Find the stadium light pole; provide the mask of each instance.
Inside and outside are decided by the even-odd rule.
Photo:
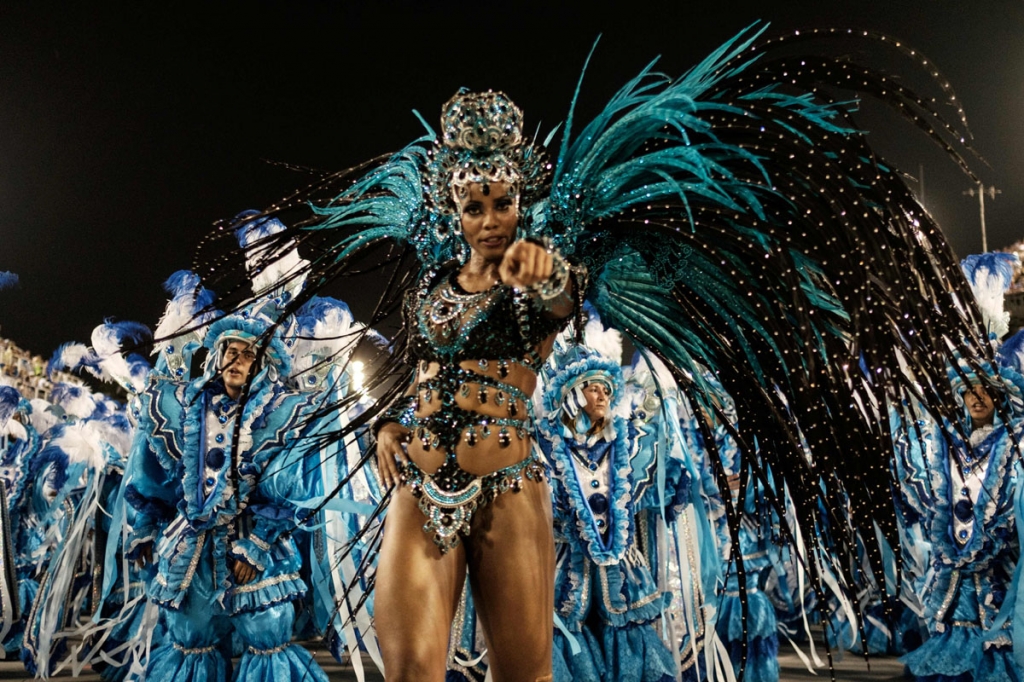
[[[987,253],[987,239],[985,217],[985,197],[986,193],[993,200],[997,194],[1001,194],[1001,190],[997,189],[993,186],[986,186],[980,181],[976,187],[965,191],[961,194],[973,197],[978,195],[979,201],[979,205],[982,240],[982,251]]]

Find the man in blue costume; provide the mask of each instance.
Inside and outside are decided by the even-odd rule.
[[[203,376],[186,384],[155,374],[137,402],[138,431],[126,469],[126,499],[134,510],[128,556],[156,566],[148,587],[148,598],[160,606],[169,634],[152,652],[147,669],[148,680],[226,680],[230,672],[230,630],[238,634],[245,648],[234,680],[264,679],[326,682],[327,677],[304,648],[290,644],[294,618],[293,601],[305,595],[306,587],[299,575],[301,561],[289,532],[304,518],[296,503],[322,494],[311,463],[306,464],[302,447],[306,417],[316,406],[316,395],[288,392],[281,381],[290,371],[289,356],[278,334],[260,319],[245,314],[228,316],[211,324],[203,342],[209,353]]]
[[[901,485],[898,499],[906,522],[920,524],[923,536],[931,546],[928,569],[920,592],[930,638],[901,659],[918,682],[1018,682],[1023,679],[1018,619],[1024,605],[1018,585],[1020,546],[1018,531],[1022,500],[1019,492],[1020,430],[1024,417],[1024,330],[1000,342],[1009,329],[1009,314],[1003,310],[1003,296],[1019,263],[1015,255],[991,253],[970,256],[960,263],[974,293],[995,350],[995,363],[974,367],[963,361],[948,368],[949,381],[963,412],[958,421],[936,419],[921,408],[916,423],[892,417],[893,430],[898,436],[895,462]]]
[[[688,466],[670,444],[681,440],[675,420],[675,407],[669,410],[671,431],[662,436],[661,393],[640,393],[636,384],[633,393],[647,397],[637,406],[629,395],[618,359],[622,352],[617,332],[599,333],[600,321],[587,325],[588,345],[578,345],[554,354],[555,360],[545,367],[544,412],[538,426],[538,442],[551,468],[556,554],[555,609],[561,625],[555,632],[554,680],[627,680],[648,682],[680,679],[680,638],[690,632],[669,635],[662,621],[673,601],[654,573],[663,562],[658,551],[671,553],[676,546],[673,522],[690,500],[695,482]],[[664,467],[664,524],[657,517],[661,514],[657,467]],[[697,679],[698,673],[691,660],[681,679]],[[671,535],[657,542],[662,526]]]
[[[1001,619],[999,613],[1012,582],[1019,551],[1014,506],[1017,478],[1015,462],[1020,455],[1011,431],[1020,425],[1009,426],[998,414],[997,402],[1004,402],[1003,415],[1019,415],[1022,407],[1020,377],[1004,366],[1006,392],[998,393],[970,374],[971,384],[954,377],[954,387],[965,403],[967,440],[957,433],[950,434],[951,444],[939,433],[940,426],[924,422],[904,429],[905,445],[897,455],[903,478],[901,502],[919,516],[932,550],[929,577],[923,592],[930,638],[921,647],[901,658],[915,679],[927,682],[1001,682],[1022,679],[1022,671],[1014,659],[1011,639],[1013,618]]]

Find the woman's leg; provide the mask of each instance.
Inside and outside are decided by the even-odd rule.
[[[461,544],[442,556],[431,538],[422,529],[425,518],[408,488],[402,487],[397,490],[388,508],[377,571],[374,606],[374,619],[388,682],[398,682],[406,680],[444,682],[451,625],[464,584],[466,568],[465,550]]]
[[[534,682],[551,679],[552,669],[554,578],[554,550],[550,490],[546,482],[523,480],[521,491],[500,494],[493,502],[478,511],[468,541],[467,558],[475,606],[487,640],[489,666],[495,682]]]

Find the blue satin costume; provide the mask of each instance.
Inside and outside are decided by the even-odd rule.
[[[993,627],[1012,579],[1020,551],[1013,505],[1017,479],[1015,460],[1019,457],[1005,424],[997,423],[989,432],[975,431],[971,440],[978,440],[971,455],[958,436],[951,434],[965,468],[963,476],[957,471],[953,452],[935,426],[920,421],[917,429],[904,430],[896,458],[902,481],[901,503],[920,518],[926,541],[931,543],[932,552],[923,597],[930,638],[923,645],[901,659],[919,682],[1018,682],[1024,675],[1014,660],[1011,638],[1012,617],[997,629]]]
[[[303,517],[293,502],[321,496],[313,464],[304,464],[300,429],[305,414],[315,406],[315,395],[289,392],[265,377],[266,369],[254,380],[250,395],[242,408],[225,393],[221,380],[205,378],[186,384],[154,377],[137,404],[138,430],[126,471],[126,499],[134,509],[129,557],[152,542],[157,572],[147,587],[149,599],[162,607],[168,638],[152,651],[147,670],[148,680],[226,680],[230,666],[230,631],[235,630],[245,647],[234,680],[299,680],[326,682],[326,676],[303,647],[289,644],[293,633],[294,601],[304,595],[307,587],[298,574],[302,562],[289,533]],[[236,584],[229,562],[241,561],[256,569],[256,579],[246,584]],[[241,434],[237,452],[237,481],[233,480],[230,441],[237,431]],[[241,429],[234,428],[235,415],[240,413]]]
[[[622,680],[632,682],[669,682],[680,677],[679,655],[662,621],[674,598],[665,586],[659,585],[657,546],[659,503],[665,503],[665,522],[673,524],[676,512],[690,502],[693,481],[685,463],[668,453],[673,441],[681,442],[673,405],[668,436],[663,431],[661,421],[666,418],[659,409],[635,409],[629,419],[613,411],[623,392],[619,364],[583,346],[575,346],[561,358],[545,391],[545,417],[539,424],[537,441],[552,472],[552,496],[556,550],[555,611],[561,626],[554,631],[554,680]],[[582,398],[574,392],[593,382],[605,383],[612,397],[604,427],[595,433],[582,408]],[[657,483],[659,463],[664,472],[663,501]]]

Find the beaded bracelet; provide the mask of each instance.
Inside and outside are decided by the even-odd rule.
[[[548,239],[526,238],[528,242],[542,246],[552,257],[552,272],[546,279],[522,288],[523,291],[544,301],[549,301],[557,297],[565,290],[568,283],[571,269],[567,262],[553,247]]]
[[[387,423],[397,423],[409,429],[414,416],[416,396],[403,396],[393,401],[381,414],[373,424],[372,431],[375,437],[381,428]]]

